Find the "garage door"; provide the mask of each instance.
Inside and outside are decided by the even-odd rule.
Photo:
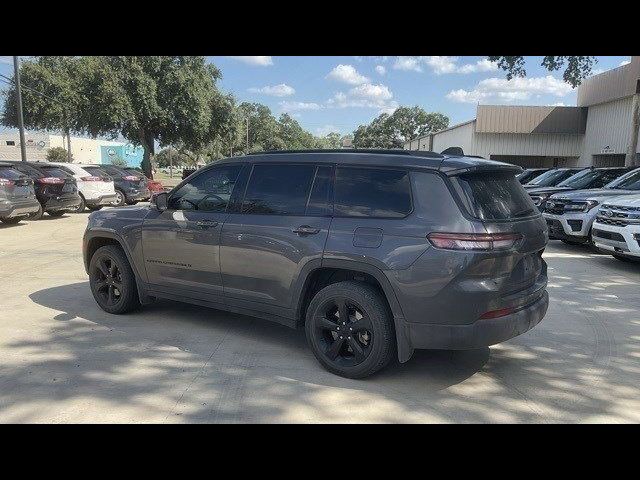
[[[593,155],[593,166],[598,167],[620,167],[625,165],[625,154],[608,154],[606,155]]]

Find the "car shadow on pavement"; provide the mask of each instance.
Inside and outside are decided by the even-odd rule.
[[[18,338],[7,344],[11,357],[22,359],[10,367],[0,367],[0,414],[10,407],[10,421],[33,421],[34,412],[42,412],[42,405],[26,408],[33,402],[46,402],[58,418],[67,413],[67,403],[93,406],[68,421],[84,421],[189,422],[433,422],[640,422],[640,367],[640,297],[637,293],[640,268],[580,247],[560,246],[544,254],[549,264],[550,308],[544,321],[529,332],[495,347],[462,352],[417,351],[407,364],[393,364],[366,380],[348,380],[323,371],[306,345],[304,332],[258,319],[170,301],[159,301],[129,315],[113,316],[98,309],[86,282],[57,286],[32,293],[37,322],[44,323],[44,334],[28,339]]]
[[[146,421],[255,422],[310,421],[367,421],[372,422],[453,421],[449,414],[428,403],[442,391],[465,381],[482,369],[489,357],[489,348],[463,352],[419,351],[405,365],[394,362],[381,372],[365,380],[343,379],[323,370],[307,347],[304,332],[259,319],[181,303],[161,300],[128,315],[110,315],[99,309],[90,293],[88,281],[40,290],[30,295],[31,301],[53,311],[50,317],[51,327],[46,338],[14,342],[10,348],[27,353],[24,363],[3,375],[3,384],[11,387],[0,392],[0,398],[5,405],[44,395],[52,400],[91,396],[95,401],[128,404],[128,410],[141,400],[153,397],[162,404]],[[364,410],[346,416],[345,405],[355,402],[365,406]]]
[[[0,222],[0,230],[4,229],[8,229],[17,227],[21,227],[25,226],[25,224],[21,222],[16,224],[11,224]]]

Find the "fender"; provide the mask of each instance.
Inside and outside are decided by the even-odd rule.
[[[309,278],[314,271],[320,268],[333,268],[351,270],[368,274],[375,278],[381,286],[391,309],[394,321],[399,362],[404,363],[410,359],[414,351],[406,332],[406,322],[400,304],[390,283],[382,270],[368,263],[348,260],[328,259],[322,259],[321,264],[319,260],[310,261],[302,270],[300,277],[301,281],[297,282],[295,293],[298,299],[298,305],[296,311],[296,318],[300,318],[304,299],[302,293],[307,286]]]
[[[108,238],[117,242],[124,252],[133,271],[140,301],[143,305],[151,302],[151,299],[148,294],[141,276],[128,245],[126,241],[117,233],[113,229],[98,228],[94,228],[90,230],[86,230],[83,239],[83,253],[85,270],[89,275],[89,266],[90,260],[87,255],[87,248],[91,240],[95,238]]]

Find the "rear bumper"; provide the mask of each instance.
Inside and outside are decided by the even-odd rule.
[[[441,325],[410,323],[406,323],[406,331],[412,347],[416,349],[432,349],[465,350],[480,348],[496,344],[507,340],[524,333],[531,329],[541,321],[546,313],[549,301],[548,294],[545,290],[538,300],[524,308],[513,313],[499,318],[478,320],[474,323],[469,325]]]
[[[14,201],[0,202],[0,218],[11,218],[23,216],[27,216],[38,211],[40,207],[39,202],[34,198],[30,199],[25,199]]]
[[[114,192],[114,194],[105,195],[92,198],[86,198],[85,201],[86,205],[90,206],[90,207],[106,205],[111,205],[117,203],[117,197]]]
[[[43,207],[44,211],[51,211],[70,210],[74,209],[79,206],[81,202],[81,198],[77,195],[73,196],[53,196],[48,199]]]

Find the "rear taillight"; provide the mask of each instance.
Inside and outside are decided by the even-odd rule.
[[[43,177],[41,178],[37,178],[35,181],[39,183],[51,185],[54,184],[63,184],[65,183],[64,179],[56,177]]]
[[[522,234],[514,233],[484,234],[467,234],[434,232],[428,235],[428,239],[436,248],[452,250],[469,250],[480,251],[507,250],[513,247],[522,238]]]
[[[14,181],[8,179],[2,178],[0,178],[0,186],[12,186],[14,185]]]
[[[124,176],[123,179],[127,181],[140,181],[141,179],[140,177],[134,176]]]
[[[86,177],[81,177],[81,180],[88,182],[97,182],[102,181],[104,180],[100,177],[96,176],[88,176]]]

